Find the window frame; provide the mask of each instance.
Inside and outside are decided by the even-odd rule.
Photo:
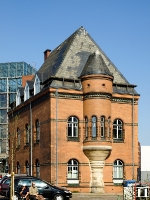
[[[78,126],[79,121],[77,117],[74,116],[70,116],[67,121],[67,132],[68,130],[67,134],[68,138],[78,138],[78,128],[79,124]]]
[[[40,91],[40,81],[38,76],[36,75],[38,74],[36,74],[34,82],[34,95],[38,94]]]
[[[116,183],[122,183],[123,182],[124,170],[124,164],[122,160],[118,159],[116,159],[113,164],[113,182]]]
[[[25,139],[26,137],[26,145],[29,144],[29,127],[28,122],[25,126],[26,135]]]
[[[39,142],[40,138],[40,123],[39,119],[36,119],[35,123],[36,135],[36,142]]]
[[[113,123],[113,138],[115,140],[123,140],[123,121],[120,119],[115,119]],[[115,134],[116,136],[115,138],[114,136]]]
[[[106,117],[102,116],[100,118],[100,126],[101,134],[101,138],[105,138],[105,118]]]
[[[24,90],[24,101],[28,100],[29,98],[29,85],[26,83]]]
[[[79,184],[79,162],[75,159],[70,159],[67,164],[67,178],[68,184]]]
[[[92,138],[96,138],[97,136],[97,118],[94,114],[92,117]]]

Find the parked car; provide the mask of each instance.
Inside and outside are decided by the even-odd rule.
[[[15,175],[14,180],[14,189],[15,197],[19,199],[20,197],[21,199],[20,192],[22,188],[24,184],[25,185],[28,187],[30,187],[32,182],[34,182],[37,188],[38,188],[39,194],[43,196],[45,199],[52,200],[70,200],[68,199],[72,198],[72,192],[63,187],[58,187],[44,181],[38,178],[32,176],[22,175]],[[10,176],[6,178],[6,176],[0,183],[0,191],[1,195],[2,195],[9,198],[10,196],[10,188],[11,178]]]
[[[7,178],[11,176],[12,175],[7,175],[3,177],[2,177],[0,181],[0,195],[5,196],[6,196],[6,194],[9,189],[10,183],[10,179]],[[6,179],[7,179],[9,180],[5,182]]]

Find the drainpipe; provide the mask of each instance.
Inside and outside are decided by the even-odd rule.
[[[55,93],[56,99],[56,187],[58,184],[58,90],[57,88]]]
[[[134,89],[133,87],[132,101],[132,180],[134,180]]]
[[[32,177],[32,112],[31,101],[30,104],[30,174]]]

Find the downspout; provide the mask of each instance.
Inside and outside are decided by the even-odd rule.
[[[132,100],[132,180],[134,180],[134,89],[133,87]]]
[[[31,101],[30,104],[30,174],[32,177],[32,112]]]
[[[58,89],[56,89],[56,94],[55,92],[56,98],[56,186],[58,186]]]

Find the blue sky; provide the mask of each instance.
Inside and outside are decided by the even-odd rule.
[[[143,145],[150,145],[150,132],[149,128],[150,98],[149,80],[150,74],[150,64],[149,60],[150,56],[150,0],[12,0],[0,0],[0,62],[15,62],[24,61],[39,69],[42,64],[44,59],[43,53],[47,48],[52,50],[56,47],[80,27],[83,26],[95,41],[101,48],[131,84],[137,85],[136,91],[141,95],[139,102],[139,142]]]

